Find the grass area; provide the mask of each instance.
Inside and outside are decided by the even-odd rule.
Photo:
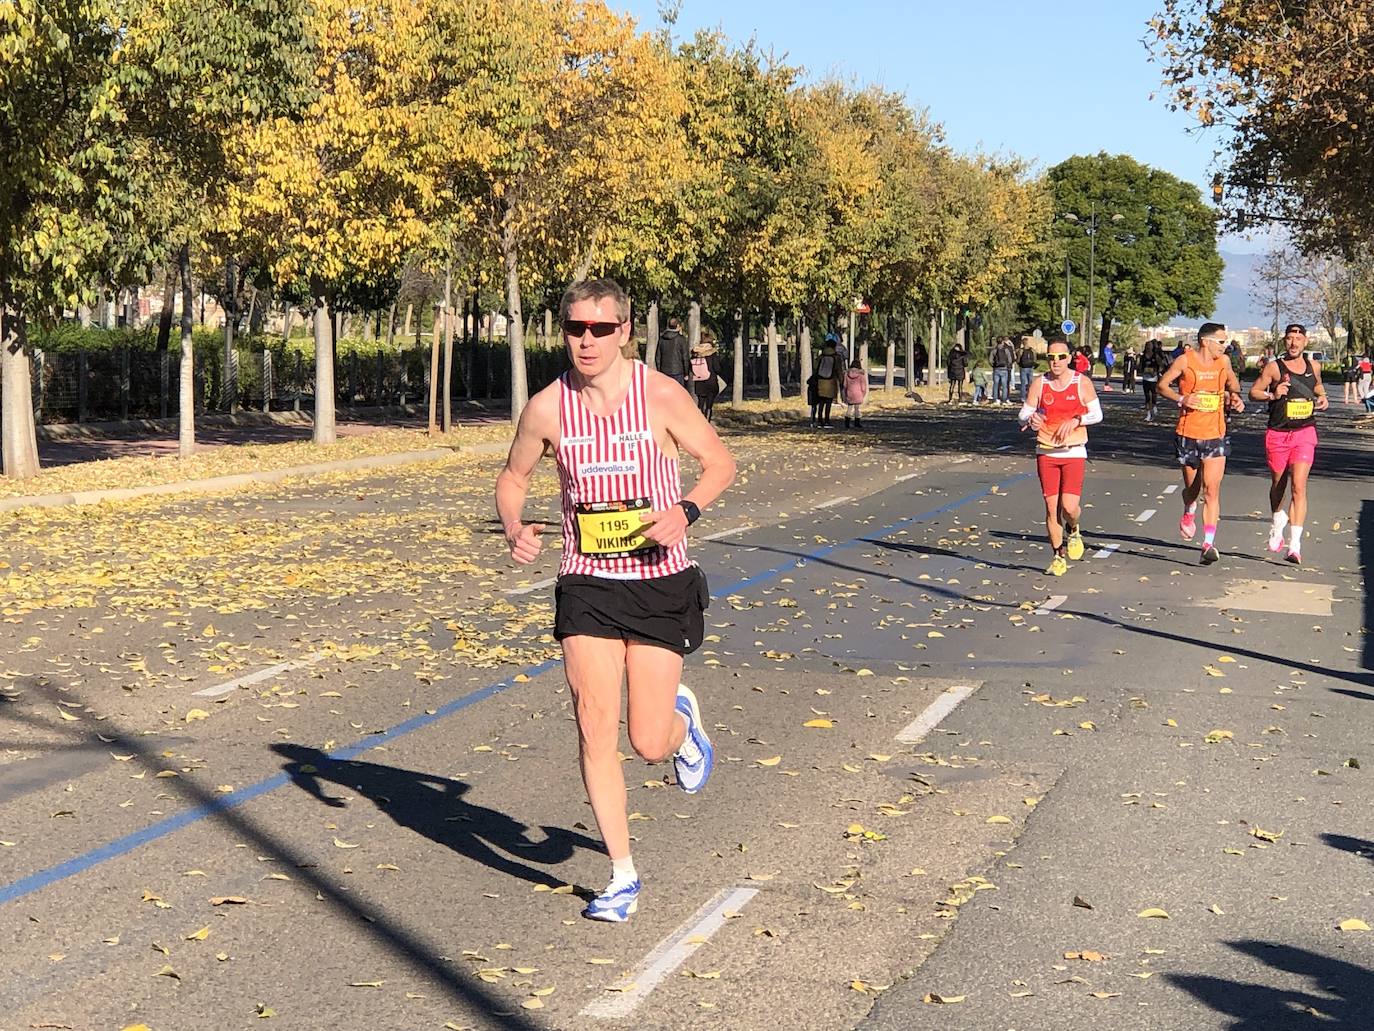
[[[287,443],[228,445],[182,460],[175,456],[130,457],[82,463],[44,470],[36,477],[21,481],[0,478],[0,498],[27,497],[107,489],[140,487],[260,471],[269,471],[338,460],[423,450],[435,447],[456,447],[505,440],[510,436],[509,426],[501,424],[457,428],[449,434],[431,438],[423,431],[391,429],[354,437],[340,438],[334,445],[318,446],[308,440]]]
[[[150,457],[129,457],[81,463],[44,470],[36,477],[21,482],[0,477],[0,498],[27,497],[156,485],[261,471],[270,471],[339,460],[424,450],[435,447],[458,447],[509,440],[512,430],[507,423],[461,426],[450,433],[432,438],[422,431],[390,429],[344,439],[323,448],[307,440],[287,443],[228,445],[182,460],[174,456]],[[795,395],[777,403],[753,399],[738,405],[719,403],[717,413],[727,425],[740,426],[728,413],[748,415],[785,411],[804,418],[806,409]],[[872,391],[864,411],[909,409],[914,403],[895,388],[892,392]]]

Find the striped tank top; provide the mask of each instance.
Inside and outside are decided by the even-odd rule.
[[[682,496],[678,459],[665,454],[655,440],[647,409],[645,364],[634,360],[626,397],[614,413],[604,418],[589,411],[572,385],[570,371],[559,379],[559,440],[555,453],[561,486],[563,518],[563,553],[558,575],[578,574],[617,579],[651,579],[678,573],[690,567],[685,540],[666,550],[637,534],[642,514],[675,506]]]

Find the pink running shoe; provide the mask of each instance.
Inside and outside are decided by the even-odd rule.
[[[1196,534],[1196,524],[1195,513],[1185,512],[1181,518],[1179,524],[1179,530],[1182,537],[1185,541],[1189,541],[1193,540]]]

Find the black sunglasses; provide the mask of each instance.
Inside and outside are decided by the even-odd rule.
[[[562,325],[562,331],[565,337],[579,340],[588,330],[596,338],[605,338],[618,330],[621,324],[616,322],[577,320],[565,320]]]

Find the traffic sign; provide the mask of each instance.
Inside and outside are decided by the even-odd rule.
[[[1070,336],[1075,332],[1077,327],[1075,322],[1070,319],[1066,319],[1061,324],[1061,330],[1065,335]]]

